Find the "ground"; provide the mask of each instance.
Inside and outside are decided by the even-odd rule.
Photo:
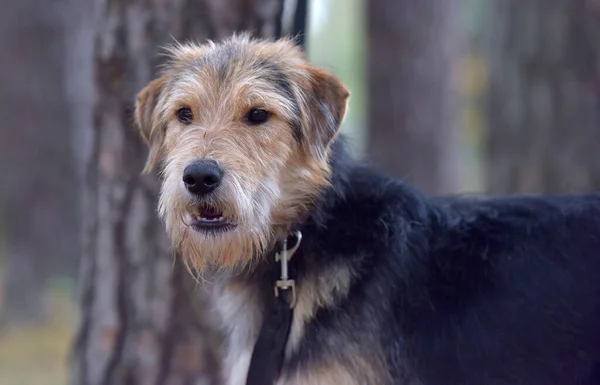
[[[64,286],[60,284],[53,284],[48,291],[48,299],[50,303],[51,315],[43,325],[21,325],[5,330],[0,330],[0,385],[63,385],[67,383],[68,370],[67,369],[68,355],[75,326],[75,303]],[[3,297],[2,292],[1,273],[0,276],[0,301]],[[0,311],[2,307],[0,302]]]

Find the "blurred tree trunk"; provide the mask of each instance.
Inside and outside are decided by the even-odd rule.
[[[462,35],[459,21],[461,0],[372,0],[367,2],[368,22],[369,130],[368,150],[375,163],[395,176],[405,178],[429,193],[453,193],[461,188],[460,153],[460,122],[462,102],[457,77],[465,41]]]
[[[76,197],[75,177],[66,116],[67,109],[62,79],[63,52],[60,43],[62,36],[59,16],[51,3],[26,0],[19,2],[0,0],[0,45],[6,53],[0,58],[0,178],[0,225],[6,232],[6,239],[0,239],[0,247],[6,240],[6,254],[0,249],[0,259],[5,258],[3,277],[0,281],[3,285],[3,307],[0,311],[0,317],[4,325],[9,326],[26,322],[41,322],[46,318],[49,308],[45,297],[49,278],[58,275],[75,277],[79,243],[76,218],[77,211],[73,201]]]
[[[544,192],[552,193],[597,191],[600,187],[600,43],[600,2],[585,0],[493,0],[487,13],[486,33],[484,40],[489,70],[489,83],[484,107],[487,116],[486,161],[486,187],[489,192],[498,194]]]
[[[159,385],[202,384],[215,383],[218,366],[212,345],[213,338],[202,305],[204,301],[191,278],[177,258],[175,264],[162,225],[157,218],[156,207],[159,182],[154,176],[139,176],[147,153],[132,124],[133,103],[136,95],[154,76],[160,47],[173,42],[171,36],[181,41],[190,38],[200,41],[225,37],[235,30],[250,29],[260,35],[271,36],[279,30],[281,5],[278,0],[146,1],[102,0],[97,2],[92,75],[96,95],[90,132],[75,136],[80,139],[89,139],[89,147],[81,151],[85,166],[84,250],[80,284],[81,317],[71,362],[72,384],[83,385],[155,384]]]

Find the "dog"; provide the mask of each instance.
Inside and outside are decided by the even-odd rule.
[[[264,40],[241,34],[218,43],[173,45],[161,75],[138,93],[135,116],[141,136],[150,147],[145,172],[159,167],[162,183],[158,209],[170,237],[191,270],[209,280],[227,340],[224,348],[223,379],[227,385],[259,384],[300,385],[336,384],[467,385],[600,385],[600,195],[484,197],[430,197],[352,157],[339,130],[346,113],[349,91],[336,76],[309,63],[292,39]]]

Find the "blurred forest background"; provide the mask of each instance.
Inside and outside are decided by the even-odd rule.
[[[174,40],[221,38],[236,30],[252,30],[260,36],[274,36],[281,14],[291,20],[294,1],[262,0],[0,0],[0,146],[0,385],[109,384],[213,384],[216,371],[215,343],[204,299],[172,257],[154,209],[157,183],[155,176],[139,176],[146,153],[131,124],[131,109],[135,94],[154,76],[160,47]],[[433,194],[476,192],[495,194],[598,191],[600,180],[600,0],[310,0],[306,50],[311,60],[338,74],[352,90],[351,106],[343,129],[351,138],[356,153]]]

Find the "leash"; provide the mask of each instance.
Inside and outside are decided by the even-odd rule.
[[[286,343],[288,338],[293,318],[293,310],[296,303],[296,292],[295,281],[290,276],[289,261],[300,245],[302,234],[299,230],[284,239],[280,251],[275,254],[275,261],[280,263],[280,279],[274,283],[274,294],[270,308],[265,318],[253,351],[247,376],[246,385],[273,385],[279,376],[283,362]],[[290,238],[295,238],[295,242],[290,246],[289,242]]]

